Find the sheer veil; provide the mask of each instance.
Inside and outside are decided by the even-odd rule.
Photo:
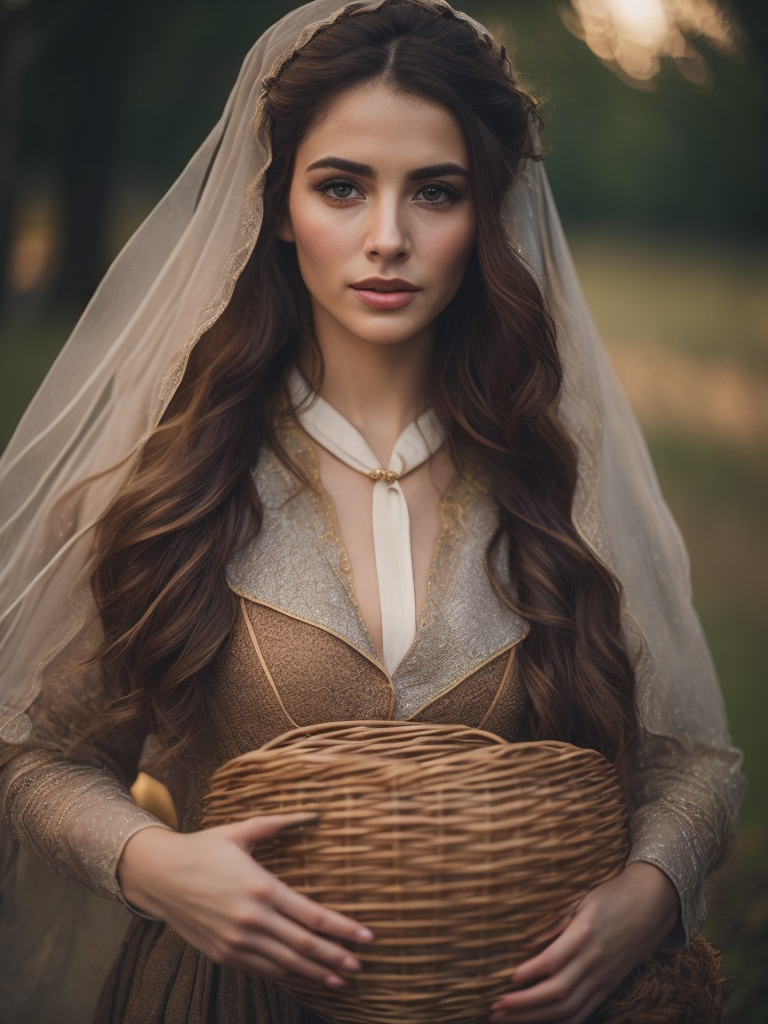
[[[255,244],[260,228],[262,184],[270,153],[261,100],[264,80],[326,23],[375,8],[387,0],[363,0],[341,7],[337,0],[314,0],[274,24],[249,51],[220,120],[168,193],[132,237],[113,264],[23,418],[0,463],[0,739],[13,745],[33,739],[27,710],[43,688],[64,686],[97,635],[87,573],[94,525],[119,488],[181,379],[188,354],[200,336],[220,315]],[[721,800],[735,806],[741,789],[737,753],[730,746],[716,675],[691,602],[688,565],[684,546],[662,498],[641,434],[613,375],[583,297],[541,163],[528,162],[507,197],[503,214],[509,240],[532,266],[557,322],[566,380],[558,412],[579,447],[579,482],[573,516],[578,530],[623,584],[625,632],[637,673],[640,720],[647,733],[692,752],[705,747],[719,752]],[[84,930],[106,957],[125,922],[124,911],[67,886],[44,919],[49,941],[32,940],[37,923],[22,912],[20,883],[35,886],[40,871],[17,854],[6,834],[0,858],[0,955],[25,956],[24,983],[43,975],[53,987],[68,973],[79,978],[74,960]],[[100,987],[99,971],[85,958],[82,986]],[[6,992],[16,987],[16,979],[0,978],[0,998],[7,1007]],[[428,6],[452,10],[440,0],[418,0]],[[70,1019],[80,1021],[86,1017],[81,1004]],[[483,27],[456,11],[484,37]]]

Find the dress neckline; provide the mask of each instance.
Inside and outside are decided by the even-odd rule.
[[[393,689],[393,718],[405,720],[505,650],[517,644],[527,631],[526,625],[503,600],[488,573],[487,548],[498,525],[498,511],[487,484],[470,458],[457,454],[457,474],[442,496],[440,531],[430,567],[427,593],[414,640],[395,670],[389,673],[374,645],[357,606],[348,555],[338,533],[333,502],[321,484],[317,448],[286,409],[275,420],[275,444],[263,447],[253,473],[263,512],[262,527],[256,536],[238,551],[226,567],[229,586],[236,594],[336,636],[380,670]],[[503,541],[493,550],[490,563],[499,580],[506,577],[506,547]]]
[[[362,434],[335,408],[312,389],[297,369],[289,374],[288,385],[296,419],[307,435],[345,465],[371,479],[371,515],[382,634],[383,660],[388,672],[393,673],[413,643],[417,632],[417,613],[408,503],[399,480],[429,460],[444,445],[446,433],[435,412],[429,409],[405,428],[396,440],[387,465],[382,466]],[[326,498],[333,511],[334,530],[338,537],[339,532],[332,500],[326,492]],[[355,600],[358,613],[362,619],[359,606]]]

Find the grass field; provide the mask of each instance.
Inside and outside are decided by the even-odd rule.
[[[742,1024],[767,1024],[768,1011],[768,806],[761,793],[768,777],[768,745],[763,739],[768,719],[768,418],[768,251],[743,245],[581,235],[574,238],[574,252],[588,298],[619,373],[644,426],[665,494],[686,538],[691,556],[695,597],[719,669],[735,741],[744,749],[750,785],[734,854],[712,881],[709,938],[724,949],[732,991],[726,1020]],[[39,320],[28,317],[0,325],[0,444],[7,440],[13,425],[56,351],[67,326],[66,318]]]

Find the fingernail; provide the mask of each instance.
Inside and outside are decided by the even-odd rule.
[[[337,988],[344,987],[346,983],[343,979],[335,975],[331,974],[325,978],[325,983],[328,987]]]
[[[355,958],[350,956],[345,958],[342,963],[342,966],[346,969],[352,971],[358,971],[361,969],[361,965],[359,961]]]
[[[361,928],[357,930],[356,936],[359,941],[368,942],[374,940],[374,934],[367,928]]]

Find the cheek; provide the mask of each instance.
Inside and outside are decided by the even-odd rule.
[[[314,204],[310,207],[299,201],[291,204],[291,217],[298,257],[303,269],[311,270],[316,275],[321,275],[324,269],[328,269],[339,261],[347,257],[354,246],[353,235],[338,216],[329,216],[327,211]]]
[[[445,225],[441,231],[431,233],[429,238],[424,240],[423,258],[434,281],[440,284],[440,303],[448,301],[455,295],[461,285],[474,244],[475,236],[475,221],[473,216],[462,218]]]
[[[465,216],[451,220],[439,231],[430,232],[424,239],[424,260],[429,263],[432,270],[454,283],[462,277],[474,244],[476,229],[474,211]]]

